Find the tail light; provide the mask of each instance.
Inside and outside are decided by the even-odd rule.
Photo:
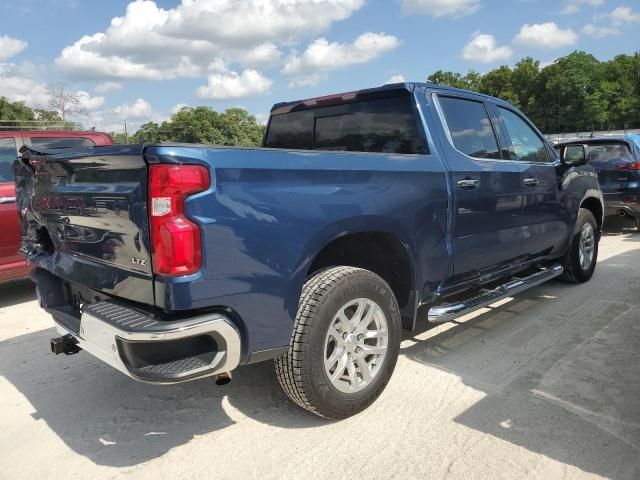
[[[200,227],[184,216],[184,201],[189,196],[208,189],[210,185],[209,171],[204,166],[194,165],[175,165],[164,164],[150,166],[149,179],[149,198],[152,256],[154,273],[163,276],[181,276],[196,273],[202,264]]]
[[[640,170],[640,162],[634,162],[630,163],[624,163],[618,164],[616,165],[618,169],[627,170]]]

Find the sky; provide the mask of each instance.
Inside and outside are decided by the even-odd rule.
[[[486,72],[502,64],[511,65],[528,55],[546,64],[575,50],[584,50],[603,60],[640,50],[640,0],[172,0],[0,0],[0,95],[42,108],[47,106],[46,84],[61,83],[79,94],[81,104],[90,114],[80,119],[85,125],[108,131],[122,131],[125,119],[131,132],[145,122],[166,120],[183,106],[207,105],[217,110],[242,106],[264,123],[274,103],[372,87],[395,81],[422,81],[437,69]]]

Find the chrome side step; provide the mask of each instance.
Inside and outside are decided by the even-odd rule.
[[[545,268],[529,276],[522,278],[515,278],[504,284],[494,289],[485,291],[478,295],[453,304],[447,304],[430,308],[428,312],[428,321],[432,323],[442,323],[447,322],[487,306],[502,299],[516,294],[559,276],[563,273],[563,266],[556,264],[550,267]]]

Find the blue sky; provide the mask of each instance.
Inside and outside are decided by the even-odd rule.
[[[392,78],[422,81],[436,69],[483,72],[502,64],[512,64],[527,55],[546,63],[579,48],[603,60],[640,49],[640,2],[636,0],[299,0],[107,0],[23,0],[19,2],[0,1],[0,94],[33,105],[46,105],[46,83],[61,82],[79,93],[83,104],[91,113],[84,123],[108,130],[121,130],[124,119],[134,129],[145,121],[167,119],[179,105],[209,105],[218,110],[240,105],[263,120],[273,103],[380,85]]]

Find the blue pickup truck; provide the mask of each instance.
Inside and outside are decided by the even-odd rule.
[[[403,329],[413,329],[417,321],[446,322],[555,277],[576,283],[588,281],[595,269],[603,215],[603,202],[595,170],[587,164],[587,147],[576,143],[556,152],[522,113],[504,101],[470,92],[420,83],[404,83],[273,106],[262,149],[170,144],[111,146],[61,152],[24,149],[16,165],[17,194],[23,229],[21,251],[36,268],[33,273],[41,306],[53,315],[60,336],[51,340],[52,352],[70,354],[84,350],[136,380],[165,384],[215,375],[221,384],[240,365],[274,359],[277,378],[291,399],[305,409],[327,418],[343,418],[365,409],[384,389],[395,367]]]

